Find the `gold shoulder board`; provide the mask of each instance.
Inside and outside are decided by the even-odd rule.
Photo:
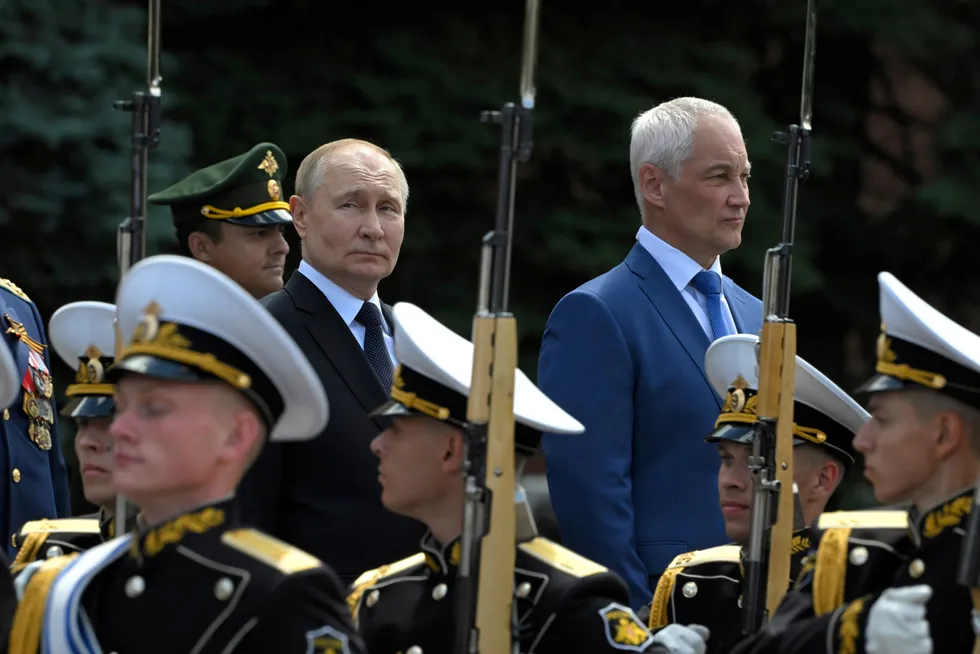
[[[4,288],[21,299],[27,302],[31,302],[30,298],[16,285],[6,278],[0,278],[0,287]]]
[[[679,555],[672,560],[667,569],[678,568],[683,568],[710,562],[731,562],[738,563],[740,560],[740,547],[736,545],[725,545],[702,550],[697,550]]]
[[[908,513],[900,510],[865,510],[863,511],[841,511],[822,514],[818,521],[818,528],[822,530],[841,527],[881,529],[906,529],[908,525]]]
[[[519,545],[519,550],[547,563],[568,574],[578,577],[583,577],[608,572],[606,568],[559,545],[547,539],[539,537]]]
[[[21,535],[25,536],[32,533],[50,532],[73,533],[100,533],[99,522],[96,518],[68,518],[66,519],[44,519],[32,521],[25,524],[20,531]]]
[[[349,609],[355,616],[360,598],[365,590],[379,581],[385,578],[416,566],[423,565],[425,560],[424,554],[420,552],[412,556],[390,564],[383,565],[378,568],[368,571],[360,575],[351,586],[351,590],[346,599]]]
[[[304,551],[254,529],[245,528],[226,532],[222,536],[223,543],[287,575],[312,569],[323,566],[320,560]]]

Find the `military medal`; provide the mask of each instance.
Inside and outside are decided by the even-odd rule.
[[[32,441],[42,450],[51,450],[52,444],[50,427],[54,425],[54,412],[50,399],[53,394],[53,383],[49,372],[40,355],[32,349],[29,353],[28,362],[28,369],[25,373],[22,383],[24,391],[23,409],[29,420],[28,434]]]

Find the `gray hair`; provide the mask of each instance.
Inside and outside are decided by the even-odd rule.
[[[739,124],[732,113],[724,106],[708,100],[692,97],[681,97],[660,104],[638,115],[634,120],[631,127],[630,156],[630,167],[636,200],[642,215],[643,209],[643,199],[640,189],[640,168],[645,164],[649,163],[664,171],[672,178],[676,179],[680,177],[683,164],[691,157],[694,143],[694,132],[700,119],[707,116],[720,116],[731,120],[738,129]]]
[[[332,154],[336,151],[349,146],[361,146],[376,151],[393,163],[397,171],[402,199],[402,212],[406,213],[409,195],[409,187],[405,173],[400,163],[385,149],[366,141],[348,138],[331,142],[320,146],[304,158],[297,171],[295,181],[295,193],[307,201],[312,201],[316,191],[323,180],[326,167]]]

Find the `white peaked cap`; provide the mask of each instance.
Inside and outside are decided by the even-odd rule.
[[[454,332],[414,304],[403,302],[393,306],[395,354],[399,364],[467,398],[471,387],[474,344]],[[516,421],[533,429],[556,434],[577,434],[585,432],[584,426],[550,399],[518,368],[515,377],[514,412]]]
[[[118,289],[116,300],[119,327],[124,346],[122,355],[109,372],[116,378],[128,371],[155,377],[186,380],[220,378],[237,388],[261,407],[264,402],[271,410],[270,441],[308,440],[319,434],[328,422],[328,402],[322,383],[306,357],[286,331],[261,304],[227,276],[214,268],[185,256],[160,255],[141,260],[125,275]],[[169,324],[177,325],[170,341],[160,342]],[[140,348],[148,340],[160,347]],[[149,333],[146,325],[157,325]]]
[[[115,348],[115,337],[114,324],[116,307],[112,304],[93,301],[80,301],[61,306],[52,316],[49,323],[48,336],[54,350],[64,363],[74,370],[79,366],[80,359],[93,346],[99,350],[102,357],[113,358]]]

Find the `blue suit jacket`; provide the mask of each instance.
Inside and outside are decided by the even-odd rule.
[[[551,498],[564,545],[620,574],[630,587],[632,606],[637,609],[650,602],[656,579],[678,553],[728,543],[719,507],[717,487],[718,458],[714,448],[703,440],[713,428],[722,402],[707,380],[703,366],[709,340],[693,312],[656,260],[638,242],[621,264],[563,297],[549,317],[539,358],[538,387],[586,426],[585,434],[570,436],[545,434],[543,442]],[[762,303],[725,277],[723,289],[736,325],[742,333],[759,333],[762,319]]]
[[[29,437],[30,419],[25,410],[25,390],[22,386],[17,398],[3,413],[0,422],[0,473],[4,476],[0,486],[0,532],[6,544],[5,550],[12,561],[17,552],[10,537],[27,522],[36,519],[66,517],[71,514],[68,478],[57,428],[57,413],[54,391],[48,400],[51,410],[49,428],[52,448],[44,450]],[[37,308],[26,296],[3,279],[0,283],[0,331],[3,335],[3,346],[10,348],[18,367],[18,378],[23,379],[28,370],[30,348],[13,333],[7,333],[12,320],[23,325],[29,337],[47,346],[46,334]],[[42,358],[50,373],[51,359],[48,348],[44,348]]]

